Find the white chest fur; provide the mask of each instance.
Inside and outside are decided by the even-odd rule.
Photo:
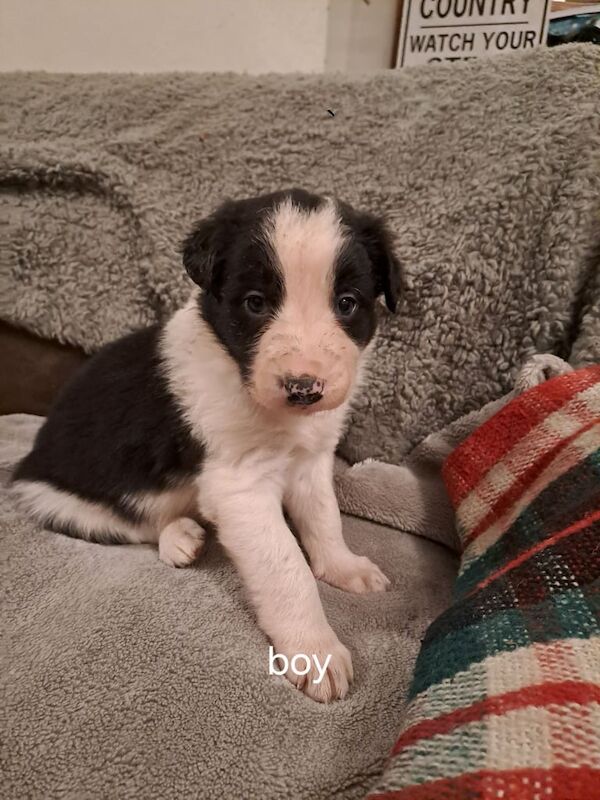
[[[238,367],[200,316],[194,295],[185,307],[176,313],[167,324],[162,343],[162,350],[170,388],[177,399],[194,436],[203,443],[206,451],[206,466],[244,465],[246,469],[254,467],[258,471],[283,470],[289,462],[309,454],[333,452],[341,434],[348,407],[348,402],[334,410],[307,415],[283,413],[278,415],[262,409],[251,397],[243,385]]]

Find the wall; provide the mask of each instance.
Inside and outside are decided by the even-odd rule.
[[[401,0],[330,0],[328,24],[328,33],[325,60],[325,70],[350,71],[366,71],[388,68],[395,63],[396,45],[401,13]]]
[[[0,70],[37,69],[67,72],[122,71],[148,72],[173,70],[212,71],[317,71],[322,69],[325,55],[328,0],[0,0]]]
[[[0,0],[0,71],[20,69],[71,72],[119,71],[152,72],[173,70],[262,72],[321,71],[327,69],[360,70],[391,66],[398,0]]]

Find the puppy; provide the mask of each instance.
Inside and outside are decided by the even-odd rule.
[[[396,308],[400,272],[385,226],[378,218],[331,199],[294,189],[250,199],[226,202],[192,231],[183,246],[183,264],[197,287],[188,303],[164,324],[141,330],[105,346],[85,365],[60,396],[29,453],[15,470],[14,485],[35,518],[47,528],[96,542],[157,543],[160,559],[180,568],[196,560],[206,539],[201,520],[214,522],[221,542],[239,571],[262,628],[278,651],[290,658],[297,653],[315,654],[321,664],[331,655],[326,676],[315,684],[314,666],[305,677],[289,672],[287,677],[314,699],[325,702],[345,696],[352,678],[351,656],[327,622],[313,575],[343,590],[360,593],[385,590],[389,581],[370,559],[353,554],[346,546],[332,480],[334,454],[376,324],[376,300],[383,294],[390,311]],[[310,560],[308,564],[283,515],[285,509]]]

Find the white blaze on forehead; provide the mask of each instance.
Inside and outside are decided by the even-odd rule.
[[[333,285],[335,260],[344,242],[344,232],[334,203],[330,200],[314,211],[305,211],[287,200],[277,207],[271,216],[268,234],[269,242],[277,258],[284,280],[286,300],[284,308],[290,304],[301,307],[306,312],[319,310],[322,315],[325,305],[329,306],[329,299]]]
[[[339,323],[332,306],[336,261],[344,244],[345,231],[333,201],[327,201],[314,211],[303,210],[288,200],[278,206],[271,215],[264,233],[276,260],[284,285],[284,301],[274,318],[262,333],[257,344],[250,383],[254,398],[266,408],[287,408],[282,377],[309,375],[319,380],[324,388],[323,397],[314,408],[321,410],[329,410],[337,407],[348,398],[361,352]]]

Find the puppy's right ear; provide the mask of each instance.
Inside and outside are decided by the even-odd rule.
[[[215,272],[215,265],[217,254],[217,246],[216,237],[218,224],[214,215],[197,223],[192,231],[183,242],[182,248],[183,264],[188,274],[193,281],[204,290],[208,290],[212,284]]]

